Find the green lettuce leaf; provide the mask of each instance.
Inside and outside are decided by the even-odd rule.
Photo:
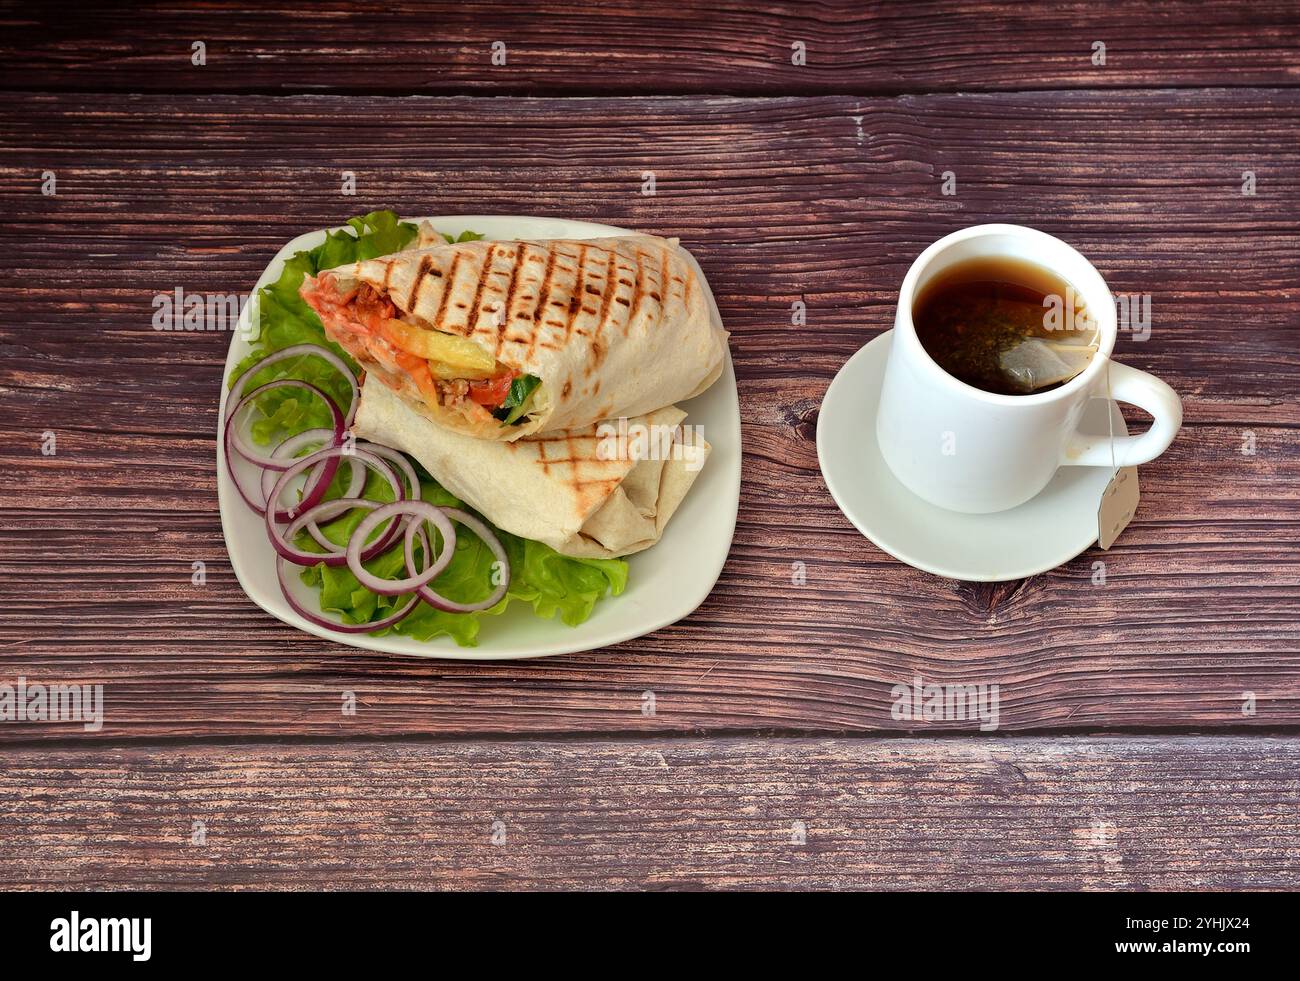
[[[483,240],[484,236],[483,234],[467,230],[463,230],[459,235],[454,237],[442,232],[438,233],[450,244],[455,244],[463,242]]]
[[[260,331],[250,353],[230,374],[230,386],[246,371],[254,371],[245,391],[279,378],[297,378],[317,386],[345,407],[351,395],[346,381],[318,357],[297,358],[260,370],[255,365],[271,353],[295,344],[312,343],[330,348],[355,370],[353,359],[326,338],[319,318],[297,293],[305,276],[348,263],[400,251],[412,242],[418,230],[387,210],[350,219],[347,228],[329,234],[324,244],[289,258],[279,279],[259,291]],[[607,595],[620,595],[626,587],[629,568],[624,560],[578,559],[564,556],[544,544],[496,531],[511,561],[512,580],[504,600],[483,613],[451,614],[423,605],[390,630],[425,641],[446,635],[462,646],[476,646],[482,617],[498,615],[516,600],[529,605],[536,616],[576,626],[590,617],[597,602]],[[379,596],[364,588],[348,568],[319,564],[302,570],[302,581],[319,589],[321,610],[353,625],[379,619],[408,598]],[[330,412],[316,399],[292,390],[271,392],[259,399],[249,428],[255,440],[268,445],[308,428],[329,426]],[[470,531],[458,525],[456,551],[449,566],[430,587],[453,601],[472,602],[490,594],[493,556],[486,546]],[[366,569],[386,579],[405,576],[401,543],[366,563]],[[423,499],[438,506],[466,507],[412,460],[421,478]],[[326,538],[343,546],[364,515],[356,510],[322,527]],[[388,482],[370,472],[362,495],[381,502],[394,498]],[[348,467],[341,465],[325,498],[341,497],[349,475]],[[521,388],[515,409],[525,405],[537,383],[516,379]],[[295,543],[306,551],[321,551],[320,546],[304,532]],[[473,241],[484,236],[465,230],[448,242]]]
[[[350,400],[347,382],[320,358],[301,358],[257,372],[254,366],[271,353],[296,344],[311,343],[328,347],[355,370],[357,364],[339,347],[326,339],[320,319],[297,293],[305,277],[343,264],[394,253],[406,247],[417,234],[416,225],[400,221],[392,211],[378,211],[348,220],[348,227],[328,234],[325,242],[313,249],[297,253],[286,262],[279,279],[257,292],[258,331],[251,351],[231,373],[230,386],[247,371],[254,370],[245,391],[279,378],[298,378],[322,389],[342,406]],[[259,398],[249,429],[255,441],[265,445],[304,429],[330,425],[330,412],[320,401],[297,389],[273,391]]]

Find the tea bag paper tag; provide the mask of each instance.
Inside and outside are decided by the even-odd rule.
[[[1137,467],[1127,467],[1119,470],[1113,477],[1103,492],[1098,512],[1098,543],[1101,549],[1107,550],[1129,524],[1137,508],[1139,497]]]
[[[1107,411],[1111,458],[1112,477],[1103,492],[1098,511],[1098,543],[1101,549],[1108,550],[1130,522],[1136,511],[1139,499],[1139,491],[1137,470],[1135,466],[1119,468],[1115,465],[1115,442],[1113,407],[1109,382],[1109,363],[1106,367]]]

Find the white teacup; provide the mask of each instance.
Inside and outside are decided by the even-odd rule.
[[[1061,465],[1124,467],[1149,462],[1167,449],[1181,426],[1182,412],[1179,396],[1159,378],[1110,360],[1117,333],[1115,302],[1098,271],[1078,251],[1051,235],[1019,225],[989,224],[962,229],[935,242],[914,261],[901,286],[893,336],[880,399],[876,431],[882,455],[897,478],[916,495],[940,507],[965,513],[989,513],[1017,507],[1043,490]],[[912,317],[914,299],[931,279],[955,263],[985,257],[1006,257],[1031,262],[1050,270],[1073,287],[1097,325],[1099,348],[1083,372],[1058,388],[1031,395],[1001,395],[975,388],[950,375],[929,356],[918,339]],[[1143,435],[1115,437],[1099,436],[1079,434],[1079,423],[1089,399],[1106,397],[1109,374],[1109,397],[1139,406],[1153,416],[1153,426]]]

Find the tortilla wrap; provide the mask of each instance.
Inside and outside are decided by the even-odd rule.
[[[352,431],[360,438],[389,446],[413,456],[438,482],[501,529],[521,537],[541,541],[565,555],[590,558],[610,558],[638,552],[656,543],[693,483],[711,448],[707,442],[680,426],[687,413],[673,405],[640,417],[596,425],[573,431],[535,435],[511,442],[481,440],[436,425],[380,381],[366,378]],[[658,446],[657,459],[637,459],[649,445]]]
[[[535,433],[583,428],[604,419],[638,416],[699,394],[721,375],[728,338],[694,259],[674,241],[647,235],[629,235],[589,240],[483,241],[435,244],[339,267],[305,279],[301,294],[321,316],[327,335],[426,417],[447,428],[478,438],[510,441]],[[413,357],[409,336],[396,345],[391,330],[393,319],[403,331],[434,332],[471,342],[490,367],[474,381],[456,374],[458,367]],[[521,419],[507,426],[495,414],[499,392],[474,391],[510,374],[541,379]],[[433,242],[437,233],[423,228],[420,243]]]

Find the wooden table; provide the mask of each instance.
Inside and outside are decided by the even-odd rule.
[[[258,4],[0,6],[0,192],[4,199],[0,397],[0,681],[103,683],[104,729],[26,722],[0,724],[0,887],[494,887],[1293,888],[1300,882],[1300,358],[1300,9],[1293,4],[758,4],[646,0],[618,5],[359,4],[330,1],[271,11]],[[713,595],[686,621],[613,649],[532,662],[483,664],[377,657],[301,634],[263,614],[244,596],[229,567],[216,506],[214,429],[228,333],[154,331],[155,295],[246,291],[285,240],[379,206],[405,213],[558,214],[680,236],[702,262],[730,330],[744,423],[744,477],[735,546]],[[1090,257],[1118,293],[1151,295],[1151,337],[1121,336],[1116,357],[1168,380],[1184,397],[1185,427],[1168,454],[1142,469],[1143,505],[1119,543],[1027,580],[988,586],[941,580],[898,563],[859,535],[831,502],[815,461],[817,410],[830,380],[853,351],[891,325],[897,286],[914,255],[946,231],[988,220],[1031,224],[1066,238]],[[1000,728],[893,718],[892,686],[924,682],[1000,684]],[[807,304],[807,327],[789,325],[793,301]]]

